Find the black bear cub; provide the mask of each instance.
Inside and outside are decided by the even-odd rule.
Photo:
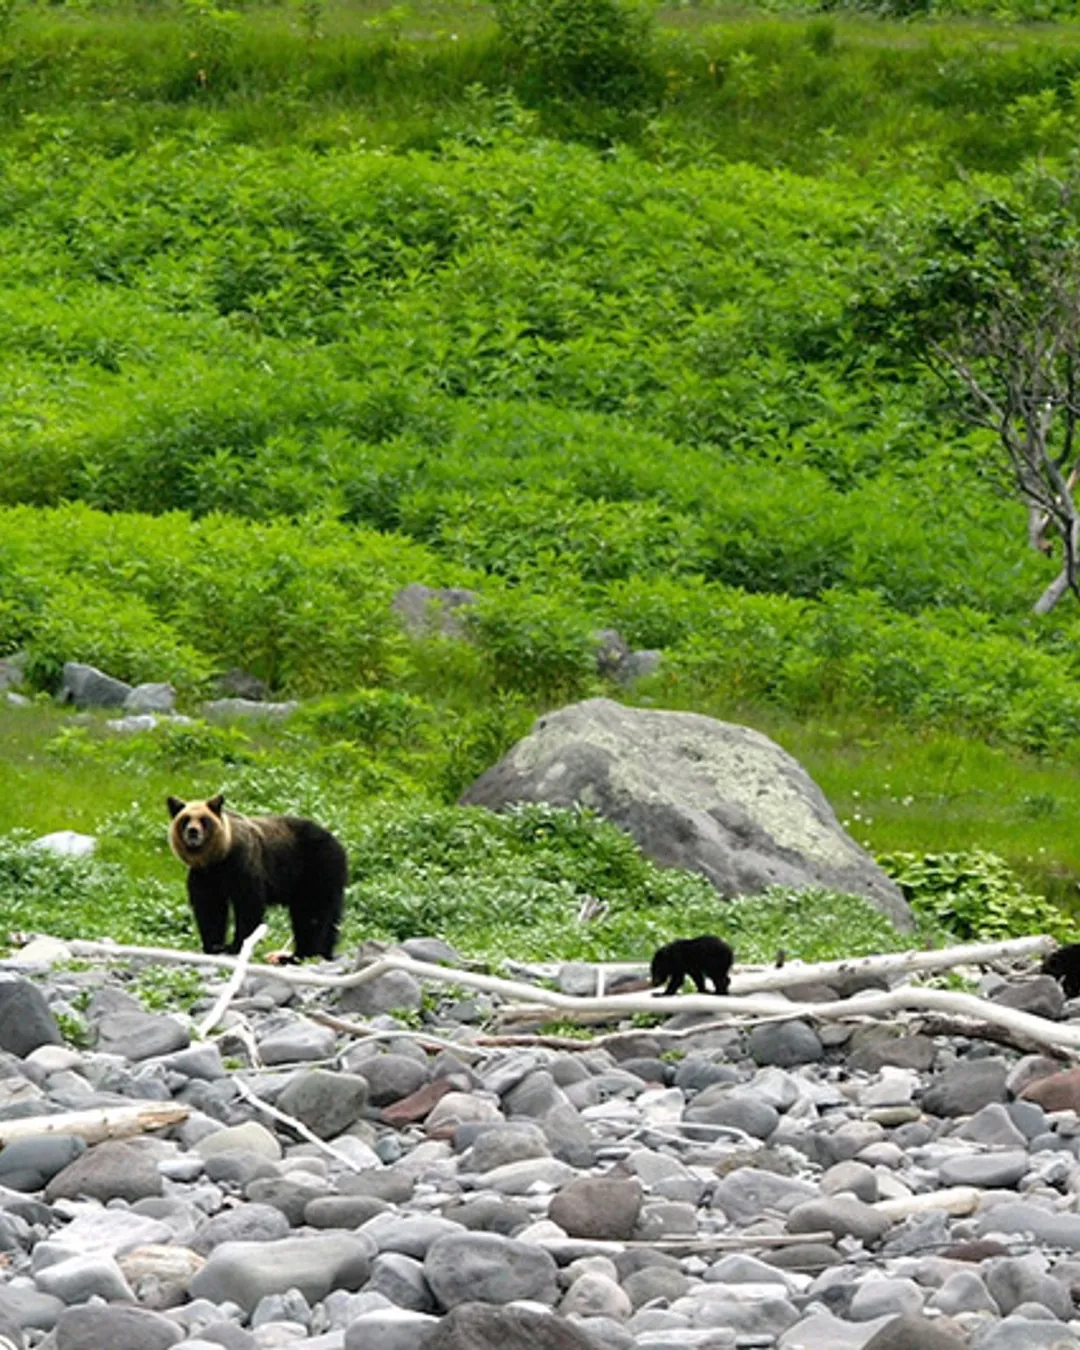
[[[173,852],[188,867],[188,893],[205,953],[237,953],[246,937],[262,922],[267,905],[285,905],[290,913],[294,949],[291,957],[279,956],[278,960],[301,960],[312,956],[332,957],[342,915],[344,890],[348,880],[346,851],[329,831],[309,819],[279,815],[248,817],[223,809],[224,797],[220,794],[208,800],[188,802],[170,796],[167,802],[172,821],[168,838]],[[230,906],[233,914],[233,937],[228,940]]]
[[[1067,999],[1071,999],[1080,995],[1080,943],[1073,943],[1062,947],[1050,954],[1044,961],[1040,972],[1052,976],[1058,980]]]
[[[689,975],[700,993],[707,993],[705,978],[711,979],[716,994],[723,995],[729,992],[729,974],[734,958],[733,949],[723,940],[711,935],[704,935],[692,939],[676,940],[658,949],[652,959],[650,971],[650,983],[655,986],[667,981],[667,986],[663,991],[663,996],[671,996],[677,993]]]

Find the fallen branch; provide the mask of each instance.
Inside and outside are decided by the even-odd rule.
[[[567,1237],[541,1237],[529,1243],[549,1252],[561,1266],[580,1257],[595,1255],[611,1255],[634,1249],[691,1253],[695,1251],[731,1251],[742,1252],[757,1249],[775,1249],[807,1243],[833,1244],[836,1236],[830,1231],[793,1234],[726,1234],[650,1240],[625,1240],[583,1239]]]
[[[1058,944],[1045,934],[990,943],[968,944],[932,950],[912,950],[816,963],[787,960],[783,966],[736,967],[732,974],[731,991],[736,994],[785,990],[807,984],[829,984],[831,979],[860,975],[890,975],[944,970],[963,964],[982,965],[1001,960],[1045,955]],[[557,978],[561,963],[514,964],[514,969],[534,980]],[[647,962],[602,963],[599,967],[607,981],[613,976],[644,973]]]
[[[242,1096],[257,1108],[288,1127],[344,1166],[357,1173],[362,1172],[366,1169],[322,1139],[301,1121],[293,1117],[264,1101],[240,1078],[234,1075],[233,1080]]]
[[[887,992],[858,994],[849,999],[818,1003],[793,1004],[770,995],[739,997],[695,994],[670,998],[645,998],[635,995],[618,995],[600,999],[574,999],[536,989],[533,1004],[509,1006],[502,1010],[505,1017],[541,1017],[552,1007],[557,1007],[562,1017],[607,1011],[615,1018],[646,1011],[658,1014],[724,1012],[774,1020],[843,1020],[890,1015],[909,1010],[924,1010],[975,1019],[1025,1037],[1039,1047],[1061,1047],[1080,1051],[1080,1026],[1057,1023],[963,993],[905,985]]]
[[[62,1113],[57,1115],[29,1117],[0,1121],[0,1147],[4,1147],[20,1139],[49,1135],[78,1136],[91,1145],[110,1139],[125,1138],[174,1125],[186,1119],[191,1109],[182,1103],[150,1101],[131,1106],[108,1107]]]
[[[911,1215],[934,1210],[944,1210],[952,1216],[960,1217],[974,1213],[979,1206],[983,1194],[977,1187],[961,1185],[936,1191],[891,1199],[876,1202],[873,1207],[880,1213],[894,1221],[899,1221]]]
[[[1049,936],[1034,936],[995,943],[962,945],[933,951],[911,951],[812,964],[791,961],[779,968],[773,967],[734,974],[731,988],[739,993],[781,990],[809,983],[828,983],[831,976],[899,974],[946,969],[965,964],[984,964],[996,960],[1038,956],[1050,951],[1056,944]],[[251,964],[251,971],[299,986],[342,990],[362,985],[391,970],[401,970],[425,978],[515,998],[537,992],[535,986],[477,972],[418,961],[403,955],[387,954],[356,971],[341,975],[328,975],[309,968]],[[237,958],[163,948],[77,940],[65,944],[73,956],[114,958],[145,957],[156,961],[233,968]],[[643,963],[621,966],[604,966],[605,972],[643,969]]]
[[[937,1014],[918,1017],[915,1024],[918,1031],[928,1036],[958,1036],[989,1041],[1016,1049],[1024,1053],[1046,1054],[1064,1061],[1073,1060],[1080,1052],[1038,1040],[1017,1029],[1011,1029],[991,1024],[987,1021]]]
[[[214,1039],[219,1041],[231,1036],[242,1044],[248,1057],[249,1064],[252,1069],[260,1070],[264,1067],[254,1033],[245,1017],[237,1017],[230,1027],[216,1034]]]
[[[201,1038],[206,1037],[218,1024],[241,985],[255,947],[268,930],[266,924],[259,924],[243,943],[237,956],[232,974],[210,1011],[197,1026],[196,1033]]]
[[[410,1039],[421,1045],[462,1054],[468,1057],[487,1057],[488,1051],[480,1046],[489,1044],[489,1038],[478,1037],[476,1043],[463,1043],[422,1032],[417,1032],[405,1029],[377,1029],[362,1023],[351,1022],[318,1009],[308,1009],[306,1015],[312,1020],[359,1039],[378,1040]],[[587,1044],[596,1044],[592,1040]]]

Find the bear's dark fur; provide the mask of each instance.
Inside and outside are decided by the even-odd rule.
[[[1041,973],[1053,976],[1058,980],[1067,999],[1071,999],[1080,995],[1080,942],[1061,947],[1049,955],[1042,964]]]
[[[729,988],[729,973],[734,957],[733,949],[723,940],[711,935],[704,935],[692,939],[676,940],[658,949],[652,959],[650,971],[650,983],[655,986],[667,981],[667,986],[663,991],[663,996],[671,996],[677,993],[689,975],[700,993],[707,993],[705,978],[711,979],[716,994],[727,995]]]
[[[316,956],[332,958],[342,914],[344,890],[348,880],[345,849],[329,831],[311,820],[290,816],[248,817],[223,809],[223,794],[206,801],[185,802],[173,796],[167,799],[172,820],[169,835],[171,849],[188,868],[188,893],[205,953],[237,953],[246,937],[262,922],[267,905],[283,905],[289,909],[293,936],[293,960]],[[233,938],[227,939],[230,906],[233,914]]]

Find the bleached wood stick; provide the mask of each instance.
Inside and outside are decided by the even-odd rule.
[[[781,967],[734,968],[731,984],[733,994],[786,989],[810,983],[829,983],[829,977],[857,974],[885,975],[947,969],[962,964],[979,965],[1002,959],[1045,955],[1057,945],[1051,937],[1037,935],[991,943],[967,944],[932,950],[913,950],[814,963],[790,960]],[[618,975],[644,973],[648,961],[634,962],[599,963],[605,979]],[[515,964],[516,970],[535,979],[556,977],[561,963]]]
[[[232,974],[210,1011],[197,1026],[196,1033],[201,1038],[206,1037],[218,1024],[242,983],[255,946],[267,932],[267,924],[260,924],[244,941],[237,956]]]
[[[477,1038],[476,1044],[458,1042],[451,1039],[405,1029],[379,1029],[337,1017],[318,1009],[308,1009],[306,1015],[312,1020],[357,1038],[377,1041],[384,1040],[411,1039],[423,1047],[444,1049],[470,1057],[486,1057],[492,1052],[482,1046],[483,1038]]]
[[[792,961],[780,968],[772,967],[734,974],[731,988],[739,992],[779,990],[807,983],[827,982],[830,976],[853,973],[888,974],[946,969],[963,964],[983,964],[993,960],[1042,955],[1057,946],[1051,937],[1040,935],[994,943],[961,945],[933,951],[916,950],[837,961],[807,964]],[[342,975],[327,975],[312,969],[253,964],[249,969],[296,985],[317,988],[347,988],[363,984],[388,970],[399,969],[427,978],[521,998],[521,990],[534,988],[526,983],[413,960],[407,956],[385,955],[360,970]],[[74,956],[114,958],[147,957],[158,961],[234,968],[236,958],[173,949],[76,940],[65,944]],[[606,971],[644,969],[644,963],[606,966]]]
[[[109,1139],[123,1138],[167,1127],[182,1121],[190,1114],[190,1108],[182,1103],[150,1101],[131,1106],[107,1107],[42,1116],[0,1121],[0,1148],[20,1139],[47,1135],[80,1136],[90,1145]]]
[[[643,1249],[665,1251],[723,1250],[744,1251],[758,1249],[775,1249],[805,1243],[821,1243],[832,1244],[835,1239],[831,1231],[795,1234],[720,1234],[705,1236],[648,1240],[618,1240],[541,1237],[529,1243],[543,1248],[553,1255],[560,1266],[583,1256],[614,1254],[630,1249]],[[782,1278],[778,1271],[778,1281]]]
[[[945,1189],[875,1202],[873,1206],[878,1212],[897,1222],[912,1214],[923,1213],[932,1210],[942,1209],[953,1216],[964,1216],[975,1212],[979,1205],[982,1193],[974,1186],[961,1185]]]
[[[233,1080],[242,1096],[258,1109],[284,1124],[344,1166],[357,1173],[367,1170],[363,1168],[352,1159],[323,1140],[301,1121],[293,1117],[264,1101],[239,1077],[234,1076]]]
[[[971,1018],[1012,1030],[1040,1045],[1080,1049],[1080,1026],[1058,1023],[963,993],[905,985],[887,992],[859,994],[849,999],[820,1003],[790,1003],[769,995],[741,997],[696,994],[652,999],[635,995],[611,996],[605,999],[572,999],[537,990],[532,1005],[508,1005],[502,1012],[510,1017],[542,1016],[547,1009],[554,1006],[567,1016],[579,1011],[589,1014],[606,1009],[615,1017],[637,1012],[727,1012],[757,1015],[774,1020],[814,1019],[839,1020],[862,1017],[876,1017],[912,1009],[923,1009]]]

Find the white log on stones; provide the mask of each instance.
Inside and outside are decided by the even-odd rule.
[[[880,1017],[906,1011],[925,1010],[976,1018],[1025,1036],[1037,1044],[1080,1052],[1080,1026],[1064,1025],[966,994],[905,985],[887,992],[863,992],[849,999],[818,1003],[794,1004],[765,992],[747,996],[696,994],[668,997],[638,993],[591,998],[571,996],[520,982],[427,963],[402,955],[387,955],[348,975],[323,975],[314,971],[256,967],[292,983],[324,988],[348,988],[362,985],[391,970],[402,970],[422,979],[453,984],[528,1002],[503,1008],[504,1017],[536,1016],[553,1007],[565,1016],[607,1014],[616,1017],[637,1013],[709,1013],[768,1020],[843,1020],[855,1017]],[[997,943],[960,946],[936,952],[907,952],[802,967],[804,974],[814,969],[821,980],[837,970],[886,973],[944,968],[1040,954],[1056,945],[1049,936],[1036,936]],[[70,944],[73,956],[138,956],[200,964],[235,965],[234,959],[177,952],[170,949],[132,947],[79,941]],[[781,985],[787,967],[759,976]]]
[[[968,944],[935,950],[915,950],[819,963],[790,962],[781,967],[771,967],[733,974],[732,987],[742,993],[778,990],[809,983],[828,983],[830,977],[852,974],[886,975],[945,970],[962,965],[980,965],[999,960],[1041,956],[1057,946],[1050,936],[1038,935],[992,943]],[[312,969],[253,964],[250,969],[296,985],[317,988],[348,988],[363,984],[390,970],[400,968],[418,976],[521,998],[523,990],[536,989],[527,983],[422,962],[403,955],[385,955],[357,971],[342,975],[328,975]],[[117,959],[143,957],[164,962],[234,968],[237,958],[166,948],[77,940],[66,944],[73,957]],[[643,971],[644,963],[604,965],[606,973]]]
[[[951,1216],[962,1217],[973,1213],[979,1208],[982,1192],[974,1186],[961,1185],[945,1189],[875,1202],[873,1208],[894,1222],[898,1222],[912,1214],[919,1214],[935,1210],[943,1210]]]
[[[933,950],[913,950],[814,963],[790,960],[782,966],[734,967],[731,980],[731,991],[738,994],[782,990],[808,984],[829,984],[831,978],[859,975],[894,975],[945,970],[961,965],[985,965],[999,960],[1044,956],[1058,945],[1053,939],[1043,934],[990,943],[968,944]],[[517,971],[533,980],[557,978],[560,968],[560,963],[529,964],[509,963]],[[597,964],[605,980],[617,975],[644,974],[647,965],[641,961]]]
[[[267,932],[267,925],[263,923],[258,925],[244,941],[237,956],[232,974],[210,1011],[197,1026],[196,1033],[201,1038],[205,1038],[218,1024],[242,984],[255,947]]]
[[[238,1077],[234,1076],[233,1081],[241,1095],[259,1110],[287,1126],[303,1138],[343,1166],[354,1172],[360,1172],[366,1170],[347,1155],[322,1139],[301,1121],[258,1097],[248,1084]]]
[[[5,1147],[19,1139],[40,1137],[49,1135],[80,1136],[89,1144],[127,1137],[163,1128],[182,1122],[190,1113],[190,1108],[182,1103],[149,1101],[130,1106],[110,1107],[0,1121],[0,1147]]]

